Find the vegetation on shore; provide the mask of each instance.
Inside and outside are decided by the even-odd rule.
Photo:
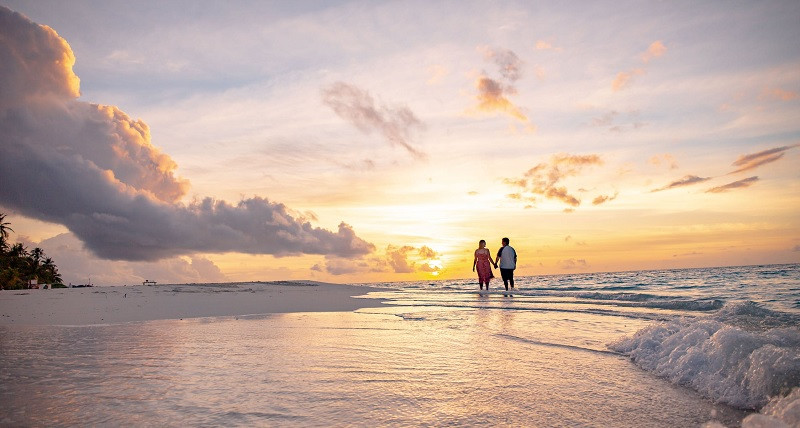
[[[6,222],[4,213],[0,213],[0,289],[21,289],[28,288],[31,280],[36,280],[38,284],[48,284],[54,288],[63,287],[63,281],[53,260],[45,255],[44,251],[38,247],[28,251],[21,242],[10,245],[8,241],[9,231],[14,231],[10,227],[10,223]]]

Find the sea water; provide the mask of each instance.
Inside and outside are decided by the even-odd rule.
[[[368,294],[388,302],[386,306],[343,313],[302,313],[145,322],[92,326],[17,326],[0,328],[0,425],[223,426],[576,426],[655,427],[700,426],[711,421],[734,427],[757,409],[771,409],[770,398],[788,394],[800,385],[800,265],[766,266],[520,277],[513,292],[506,292],[496,280],[491,291],[480,293],[474,280],[435,281],[376,284],[390,289]]]

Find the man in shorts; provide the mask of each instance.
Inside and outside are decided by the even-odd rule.
[[[498,251],[495,264],[499,265],[501,274],[506,290],[509,290],[509,283],[512,290],[514,286],[513,272],[516,267],[517,257],[516,251],[509,244],[509,238],[505,237],[502,240],[502,246]]]

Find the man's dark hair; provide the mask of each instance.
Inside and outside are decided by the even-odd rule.
[[[502,242],[507,245],[510,243],[509,238],[505,237],[503,239],[502,237]]]

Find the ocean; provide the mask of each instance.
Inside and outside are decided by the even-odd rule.
[[[0,426],[396,426],[695,427],[710,423],[738,427],[749,414],[776,407],[771,399],[800,389],[800,265],[777,265],[519,277],[514,292],[505,292],[497,278],[489,292],[479,292],[475,279],[369,284],[387,289],[368,294],[383,299],[388,305],[349,312],[297,313],[140,322],[87,326],[0,326]]]

